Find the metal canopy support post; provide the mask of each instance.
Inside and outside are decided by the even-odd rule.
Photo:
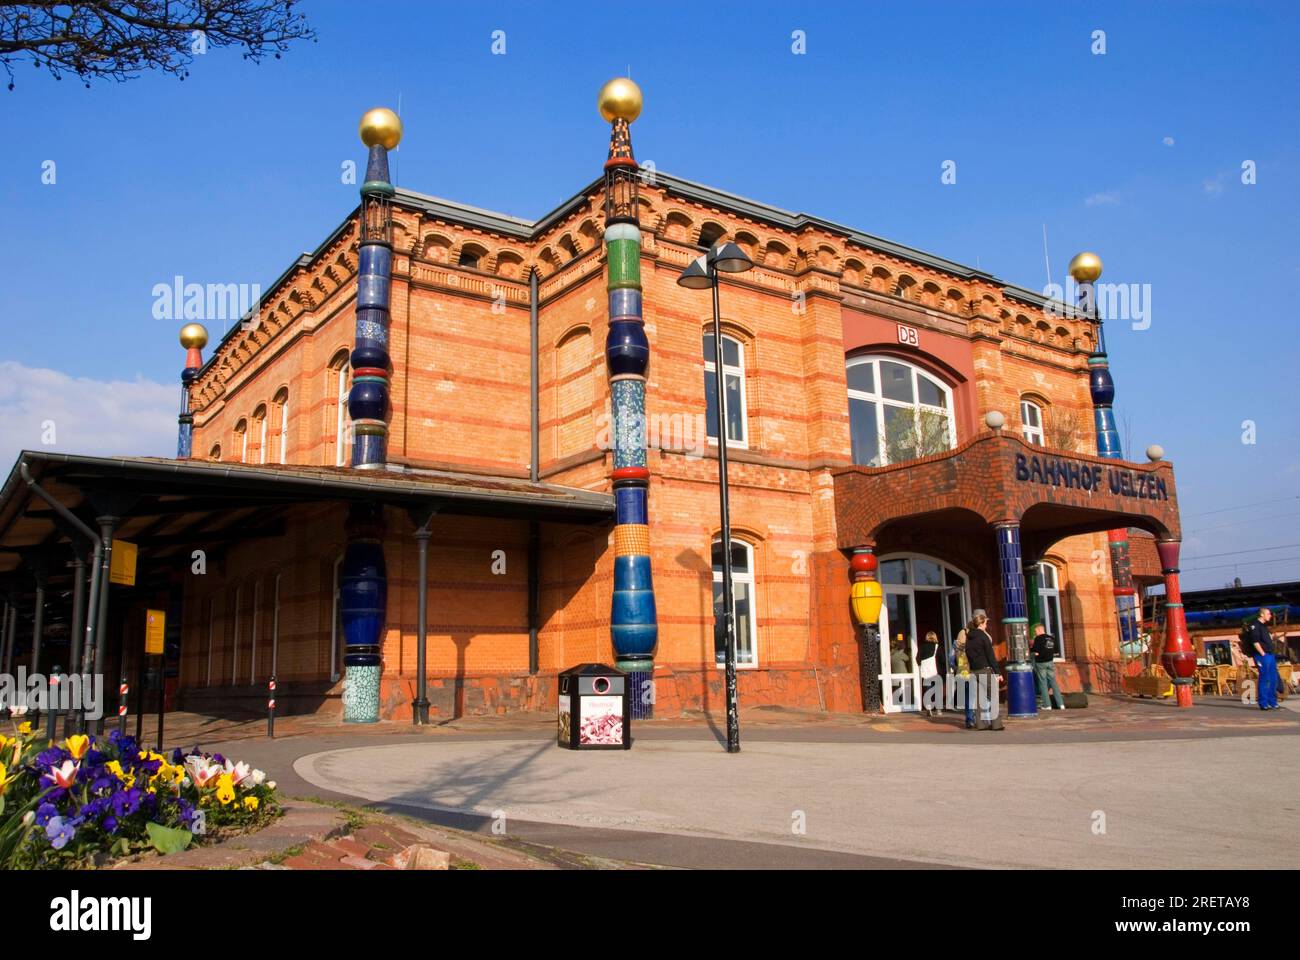
[[[418,566],[417,607],[417,674],[416,697],[413,703],[413,723],[417,725],[427,725],[429,721],[429,705],[427,685],[427,601],[428,579],[428,547],[431,536],[431,524],[437,509],[423,508],[409,511],[412,521],[416,528],[414,534],[417,544]]]

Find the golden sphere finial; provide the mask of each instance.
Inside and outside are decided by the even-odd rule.
[[[616,119],[623,119],[630,123],[638,117],[643,105],[643,97],[639,86],[629,78],[619,77],[610,80],[602,86],[598,95],[598,108],[603,119],[610,123]]]
[[[188,323],[181,328],[179,338],[181,346],[188,350],[195,348],[202,349],[208,342],[208,332],[202,324],[196,323]]]
[[[1073,278],[1079,283],[1093,282],[1101,276],[1103,267],[1101,258],[1094,253],[1085,251],[1078,254],[1069,262],[1068,271]]]
[[[400,142],[403,131],[401,120],[392,110],[384,107],[377,107],[366,112],[361,119],[359,126],[359,137],[366,146],[382,145],[389,150],[394,149]]]

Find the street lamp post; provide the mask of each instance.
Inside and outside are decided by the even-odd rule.
[[[720,629],[724,636],[724,647],[727,717],[727,752],[736,753],[740,751],[736,665],[737,654],[729,510],[727,456],[727,416],[724,365],[719,302],[719,272],[740,273],[752,269],[754,263],[735,242],[725,242],[715,246],[687,266],[678,279],[678,284],[689,289],[711,289],[715,372],[715,402],[717,418],[721,529],[723,602],[720,618],[715,614],[715,634]]]

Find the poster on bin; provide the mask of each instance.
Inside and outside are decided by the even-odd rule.
[[[571,744],[571,697],[567,695],[560,695],[559,702],[557,742],[562,745],[567,746]]]
[[[619,745],[624,742],[623,717],[623,698],[619,696],[589,696],[579,698],[580,706],[580,722],[579,739],[580,745]]]

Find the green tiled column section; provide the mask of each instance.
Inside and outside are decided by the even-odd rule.
[[[607,242],[607,289],[634,288],[639,289],[641,284],[640,269],[640,242],[636,239],[616,239]]]

